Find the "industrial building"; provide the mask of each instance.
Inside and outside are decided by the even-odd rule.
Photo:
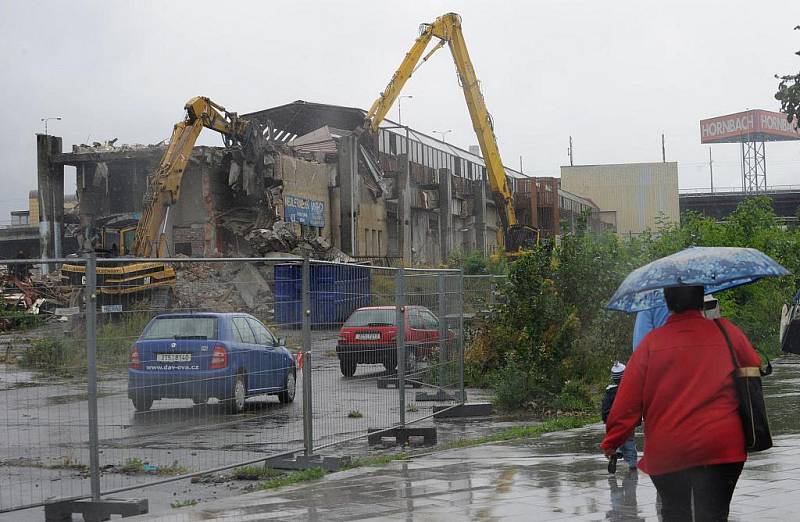
[[[225,147],[195,147],[181,185],[179,201],[171,207],[164,229],[168,252],[193,256],[254,255],[247,237],[253,230],[268,227],[275,219],[293,223],[298,235],[323,237],[332,245],[357,258],[402,259],[406,264],[427,265],[440,263],[455,251],[491,252],[497,247],[498,215],[486,178],[485,166],[481,156],[386,119],[377,134],[366,136],[359,132],[366,112],[360,109],[299,101],[241,116],[261,124],[270,145],[262,175],[243,167]],[[41,229],[41,256],[54,257],[69,253],[64,247],[63,184],[64,166],[75,166],[78,202],[79,240],[98,235],[100,227],[111,222],[135,222],[140,216],[148,175],[157,168],[165,146],[123,146],[113,142],[73,146],[71,152],[63,152],[60,137],[37,135]],[[573,194],[555,178],[528,178],[515,169],[505,168],[521,222],[540,228],[544,237],[559,236],[562,225],[574,226],[579,215],[587,214],[593,227],[603,227],[600,208],[589,198]]]
[[[678,170],[676,162],[660,162],[658,163],[641,163],[571,166],[561,166],[561,177],[562,187],[566,190],[590,200],[602,210],[599,214],[600,220],[613,225],[619,235],[638,235],[649,229],[654,231],[662,221],[677,223],[680,219],[678,195]]]

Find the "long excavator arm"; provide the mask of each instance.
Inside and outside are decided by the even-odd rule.
[[[501,221],[502,233],[498,235],[498,243],[508,251],[515,251],[532,247],[538,241],[538,232],[534,229],[518,223],[513,203],[513,197],[506,177],[493,128],[493,124],[482,94],[479,83],[469,56],[461,28],[461,18],[453,12],[439,17],[432,23],[421,25],[421,33],[386,87],[367,113],[364,126],[377,133],[381,122],[409,79],[418,67],[446,43],[449,47],[454,60],[471,119],[486,165],[488,179]],[[433,37],[440,40],[427,54],[423,55]]]
[[[217,131],[230,140],[240,142],[246,139],[251,131],[250,122],[238,118],[235,113],[230,112],[206,97],[194,97],[185,104],[186,118],[174,126],[169,145],[163,156],[158,168],[148,179],[148,184],[144,198],[144,209],[136,230],[135,240],[131,252],[136,257],[152,257],[164,255],[164,233],[170,207],[178,201],[182,178],[198,136],[204,127]]]

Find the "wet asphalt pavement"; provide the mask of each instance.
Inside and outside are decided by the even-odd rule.
[[[260,492],[175,510],[168,514],[140,518],[168,522],[181,522],[219,520],[289,520],[334,521],[357,520],[452,521],[459,520],[502,521],[512,520],[617,521],[657,520],[655,489],[646,474],[619,470],[615,476],[606,472],[604,459],[597,448],[603,432],[601,424],[549,435],[537,439],[443,451],[407,462],[397,462],[374,468],[365,468],[329,475],[322,480],[272,492]],[[750,456],[733,498],[731,520],[796,520],[800,507],[800,401],[800,360],[793,358],[776,362],[774,375],[765,380],[775,445],[772,450]]]
[[[191,400],[157,400],[151,411],[137,414],[127,396],[127,378],[124,372],[102,372],[98,386],[101,489],[106,491],[155,481],[167,476],[236,464],[303,447],[302,404],[302,378],[298,382],[296,401],[283,406],[274,396],[251,398],[243,415],[228,415],[216,401],[194,406]],[[36,373],[19,370],[16,366],[0,364],[0,437],[0,509],[39,502],[48,498],[77,496],[89,494],[87,428],[88,423],[86,381],[42,377]],[[334,351],[337,332],[314,331],[312,344],[314,433],[315,447],[345,442],[327,450],[330,454],[363,455],[370,452],[364,437],[347,443],[348,439],[365,435],[368,428],[390,426],[400,418],[399,392],[396,388],[378,389],[377,380],[388,375],[380,364],[360,366],[354,378],[342,378]],[[170,511],[170,502],[189,499],[214,500],[241,493],[248,483],[194,484],[184,481],[117,494],[122,497],[148,496],[152,512]],[[444,425],[439,438],[443,440],[473,436],[496,428],[489,423]],[[433,406],[446,402],[416,402],[416,389],[408,388],[405,393],[408,422],[432,414]],[[42,508],[0,514],[0,521],[42,520]],[[134,460],[142,464],[133,472],[124,472],[123,465]],[[292,342],[299,331],[280,332]],[[483,397],[480,392],[471,391],[470,399]]]

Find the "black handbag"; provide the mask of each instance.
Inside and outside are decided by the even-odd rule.
[[[762,372],[760,367],[741,367],[727,332],[719,320],[715,318],[715,322],[722,333],[728,346],[735,368],[733,377],[739,403],[739,411],[744,430],[745,440],[745,448],[747,452],[757,452],[772,448],[772,441],[767,413],[763,395],[761,378]]]

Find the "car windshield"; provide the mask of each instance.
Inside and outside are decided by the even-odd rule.
[[[356,327],[379,326],[395,326],[396,312],[394,309],[362,309],[353,313],[343,326],[346,327]]]
[[[217,318],[213,317],[157,317],[147,327],[141,337],[143,340],[156,339],[217,339]]]

